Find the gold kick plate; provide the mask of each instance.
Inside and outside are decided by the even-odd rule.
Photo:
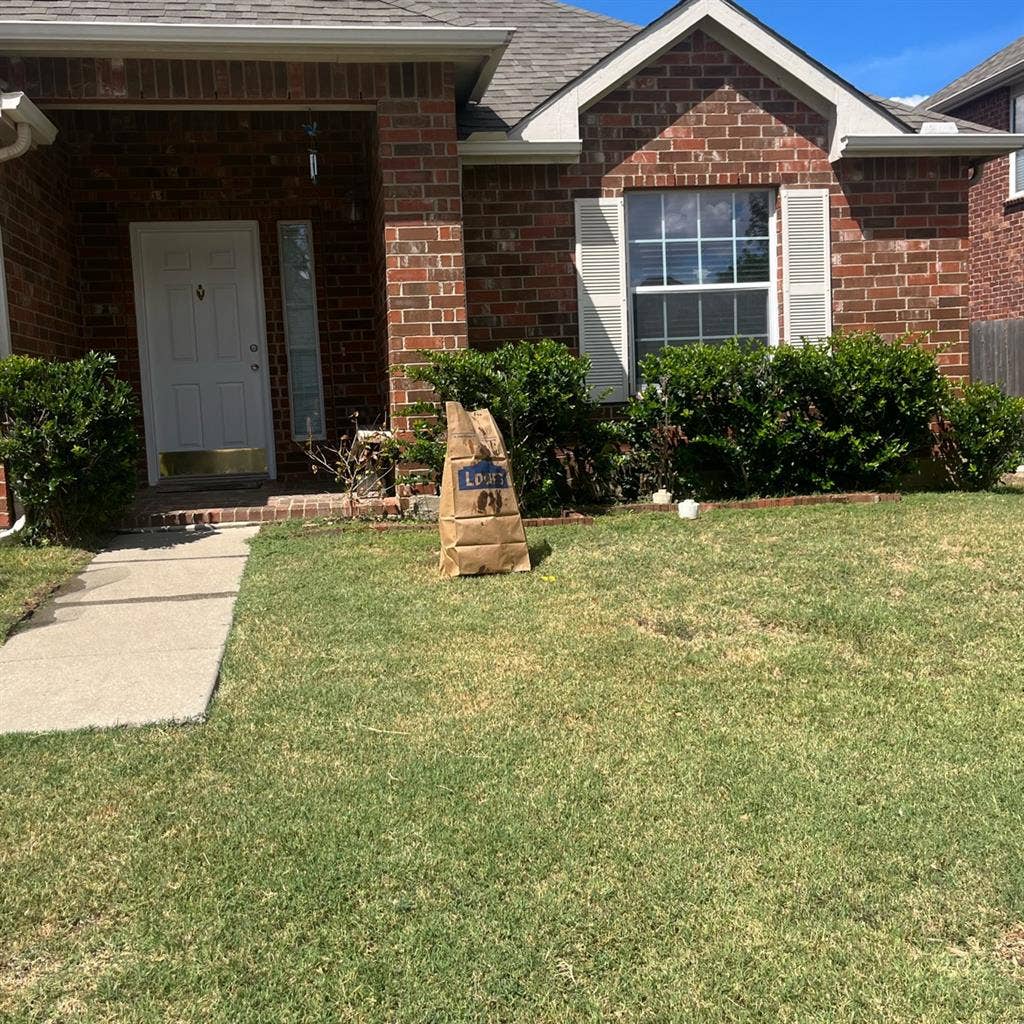
[[[159,470],[161,478],[170,478],[182,476],[216,476],[266,473],[268,469],[267,450],[263,448],[240,448],[202,451],[182,451],[160,452],[159,457]]]

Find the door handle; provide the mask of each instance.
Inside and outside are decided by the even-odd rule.
[[[250,364],[250,369],[255,372],[259,370],[260,369],[259,364],[255,363]]]

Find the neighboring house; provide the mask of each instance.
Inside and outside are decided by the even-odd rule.
[[[1019,394],[1024,394],[1024,150],[980,164],[970,191],[971,275],[971,310],[973,346],[972,363],[976,375],[1000,381]],[[1024,132],[1024,37],[1019,38],[930,97],[919,109],[957,115],[1004,132]]]
[[[425,396],[401,372],[431,351],[551,336],[592,356],[594,387],[620,402],[637,386],[637,359],[652,348],[741,334],[776,344],[823,336],[834,327],[929,331],[951,375],[968,372],[968,172],[977,159],[1009,153],[1021,138],[870,98],[727,0],[687,0],[644,29],[547,0],[326,0],[205,0],[6,0],[0,10],[0,81],[5,92],[4,121],[32,150],[0,164],[0,227],[5,253],[10,347],[15,351],[69,357],[91,348],[112,350],[143,399],[149,481],[227,472],[290,474],[304,469],[295,439],[333,434],[353,408],[368,422],[385,413],[401,429],[408,404]]]

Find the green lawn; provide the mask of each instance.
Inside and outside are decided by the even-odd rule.
[[[0,740],[0,1019],[14,1021],[247,1022],[794,1022],[1020,1022],[1024,1016],[1024,494],[910,498],[897,505],[713,513],[692,524],[657,515],[604,518],[596,527],[531,530],[540,568],[531,575],[440,582],[434,533],[272,527],[254,543],[219,693],[206,726]]]
[[[89,559],[89,553],[77,549],[56,546],[36,548],[18,544],[0,546],[0,644],[24,615],[31,610],[56,587],[80,569]]]

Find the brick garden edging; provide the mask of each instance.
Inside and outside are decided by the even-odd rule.
[[[866,504],[899,502],[903,496],[897,492],[852,492],[848,493],[795,496],[728,501],[700,502],[700,512],[720,510],[750,510],[833,504]],[[609,511],[613,513],[633,511],[677,513],[677,504],[635,503],[613,506]]]
[[[345,496],[328,494],[300,495],[275,497],[270,504],[255,506],[192,509],[181,511],[132,513],[122,520],[120,528],[127,531],[177,529],[198,525],[243,525],[323,518],[382,520],[371,524],[378,531],[436,529],[436,522],[411,521],[402,517],[413,511],[414,499],[392,497],[361,502],[355,509]],[[719,510],[752,510],[835,504],[870,504],[899,502],[902,495],[896,492],[856,492],[850,493],[797,496],[700,503],[701,513]],[[528,527],[571,526],[593,526],[595,519],[594,515],[572,513],[558,517],[525,518],[524,525]],[[652,512],[676,514],[676,504],[633,503],[608,507],[605,514],[621,514],[631,512]]]

